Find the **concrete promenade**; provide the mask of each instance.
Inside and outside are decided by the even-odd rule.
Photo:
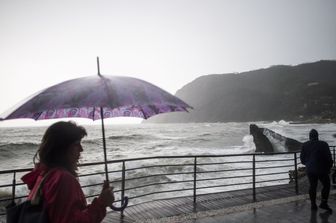
[[[168,200],[155,201],[133,206],[127,208],[124,217],[120,217],[120,214],[113,212],[108,213],[103,222],[142,223],[218,223],[222,222],[229,223],[267,223],[298,222],[319,223],[336,222],[336,190],[332,188],[330,196],[329,203],[334,212],[333,214],[327,213],[321,209],[311,213],[310,207],[310,203],[308,194],[306,194],[307,188],[301,190],[300,194],[296,195],[292,185],[278,185],[278,186],[258,188],[257,202],[253,202],[252,197],[248,190],[244,190],[227,193],[222,193],[211,195],[198,196],[196,205],[191,198],[180,198]],[[320,202],[318,196],[318,204]]]
[[[287,203],[275,204],[266,205],[262,207],[253,208],[248,210],[244,210],[222,215],[220,214],[214,216],[208,217],[201,217],[185,221],[185,222],[204,223],[219,223],[223,222],[228,223],[265,223],[336,223],[336,195],[332,195],[330,198],[329,205],[333,210],[333,214],[329,213],[324,210],[319,208],[317,211],[310,211],[310,203],[309,199],[305,199],[296,201],[292,201]]]
[[[139,222],[154,223],[332,223],[336,222],[336,194],[334,190],[333,193],[330,197],[329,205],[334,211],[331,213],[319,208],[317,211],[310,211],[310,202],[307,195],[302,195],[280,199],[273,200],[244,205],[218,210],[201,212],[179,216],[157,219],[155,219]]]

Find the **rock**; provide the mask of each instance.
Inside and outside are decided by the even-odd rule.
[[[259,129],[263,129],[263,133],[270,139],[271,136],[273,140],[275,140],[284,145],[284,146],[288,152],[300,151],[302,146],[302,143],[294,139],[290,138],[288,138],[277,133],[267,128],[261,128]]]
[[[276,152],[275,148],[274,147],[271,142],[277,141],[278,142],[284,146],[287,152],[292,152],[301,150],[302,143],[294,139],[283,136],[267,128],[260,128],[256,125],[254,124],[250,124],[250,133],[253,137],[254,142],[256,147],[256,152],[265,152],[267,153],[272,152]]]
[[[272,145],[268,138],[264,135],[263,130],[263,129],[254,124],[251,124],[250,127],[250,134],[253,136],[253,140],[256,147],[256,152],[268,152],[266,153],[274,152],[273,146]]]

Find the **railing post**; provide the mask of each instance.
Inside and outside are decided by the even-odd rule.
[[[334,167],[332,168],[334,168],[333,172],[331,176],[332,176],[332,183],[335,184],[336,184],[336,156],[335,152],[336,146],[333,146],[333,161]]]
[[[297,195],[299,194],[298,181],[298,175],[297,160],[297,154],[298,153],[294,152],[294,156],[295,172],[295,176],[294,174],[295,178],[295,191]]]
[[[125,161],[123,161],[122,164],[122,174],[121,189],[121,207],[124,203],[124,201],[123,197],[124,199],[125,187]],[[123,211],[122,209],[121,214],[123,217]]]
[[[16,204],[15,203],[15,201],[16,191],[15,193],[16,187],[16,173],[15,170],[13,174],[12,189],[12,205]]]
[[[333,148],[333,156],[334,160],[333,158],[334,162],[334,167],[336,167],[336,159],[335,146]]]
[[[197,164],[197,157],[194,157],[194,178],[193,193],[193,202],[196,203],[196,195],[197,197],[196,192],[196,180]]]
[[[256,174],[255,165],[256,167],[255,160],[255,154],[253,154],[253,167],[252,169],[253,173],[252,171],[253,183],[253,200],[255,203],[256,199]]]

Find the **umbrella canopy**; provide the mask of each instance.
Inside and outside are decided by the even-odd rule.
[[[102,119],[102,125],[103,147],[104,155],[106,180],[109,181],[107,159],[105,136],[104,123],[104,118],[121,117],[138,117],[146,119],[154,115],[162,113],[178,111],[187,111],[187,108],[193,108],[181,100],[156,86],[142,80],[134,78],[121,76],[102,76],[99,71],[99,61],[97,57],[98,67],[98,76],[92,76],[75,79],[63,82],[45,89],[31,96],[22,102],[9,111],[0,120],[6,120],[22,118],[29,118],[37,120],[63,118],[75,117],[80,118],[88,118],[93,120]],[[124,195],[122,190],[122,207],[111,206],[112,210],[123,211],[126,207],[129,199]]]
[[[103,118],[122,117],[137,117],[146,119],[154,115],[162,113],[178,111],[187,111],[187,108],[193,108],[176,97],[154,85],[142,80],[130,77],[120,76],[91,76],[69,80],[45,89],[39,92],[25,100],[10,111],[2,118],[5,120],[21,118],[29,118],[37,120],[74,117],[88,118],[94,120],[101,119],[101,108],[103,111]]]

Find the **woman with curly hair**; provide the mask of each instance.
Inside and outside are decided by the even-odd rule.
[[[50,126],[46,131],[44,135],[40,146],[34,158],[35,168],[29,173],[22,177],[23,182],[26,183],[30,191],[28,200],[34,197],[43,178],[46,176],[42,189],[43,204],[46,209],[48,214],[49,222],[54,223],[68,223],[72,222],[85,223],[97,223],[102,221],[106,214],[106,207],[111,206],[114,201],[113,188],[109,186],[109,183],[105,181],[99,197],[95,198],[89,206],[87,203],[84,194],[78,181],[77,170],[80,155],[83,150],[81,143],[82,138],[88,134],[83,127],[77,125],[73,122],[66,122],[60,121]]]

